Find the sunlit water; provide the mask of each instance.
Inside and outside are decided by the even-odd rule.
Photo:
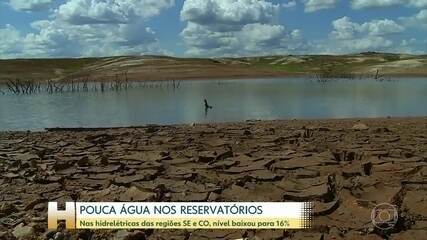
[[[136,87],[125,91],[87,92],[52,94],[40,94],[24,95],[0,94],[0,130],[39,130],[52,127],[112,127],[151,124],[167,124],[184,123],[238,121],[255,119],[328,118],[407,116],[427,116],[427,79],[417,78],[401,78],[390,81],[360,80],[336,80],[325,83],[320,83],[311,79],[289,79],[223,80],[182,81],[179,88],[165,87],[150,88],[144,87]],[[206,112],[203,102],[205,97],[213,108]]]

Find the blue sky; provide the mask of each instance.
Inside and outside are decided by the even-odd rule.
[[[160,54],[179,56],[197,56],[208,57],[295,54],[342,54],[369,51],[378,51],[423,54],[427,54],[427,0],[290,0],[284,1],[270,0],[72,0],[0,0],[0,58],[76,57],[89,56]]]

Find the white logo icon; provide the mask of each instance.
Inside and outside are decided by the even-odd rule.
[[[398,220],[398,212],[397,208],[393,205],[387,203],[383,203],[378,205],[372,210],[371,214],[371,218],[372,222],[375,227],[383,230],[387,230],[393,228],[396,224]]]

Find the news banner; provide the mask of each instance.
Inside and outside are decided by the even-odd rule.
[[[309,228],[312,220],[312,203],[306,202],[67,202],[64,210],[59,210],[57,202],[50,202],[48,206],[48,227],[52,229],[56,228],[58,221],[65,221],[67,229],[141,229],[145,228],[158,229],[280,229],[300,229]]]

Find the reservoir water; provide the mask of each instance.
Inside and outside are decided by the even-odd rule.
[[[179,87],[173,88],[167,85],[152,87],[135,87],[125,91],[85,92],[68,92],[52,94],[43,93],[24,95],[4,94],[0,93],[0,131],[9,130],[38,130],[55,127],[119,127],[149,124],[170,124],[258,120],[316,118],[325,118],[427,116],[427,78],[397,78],[390,81],[362,80],[334,80],[326,82],[319,82],[313,79],[293,78],[281,79],[214,80],[181,81]],[[204,98],[214,107],[206,111],[204,104]]]

